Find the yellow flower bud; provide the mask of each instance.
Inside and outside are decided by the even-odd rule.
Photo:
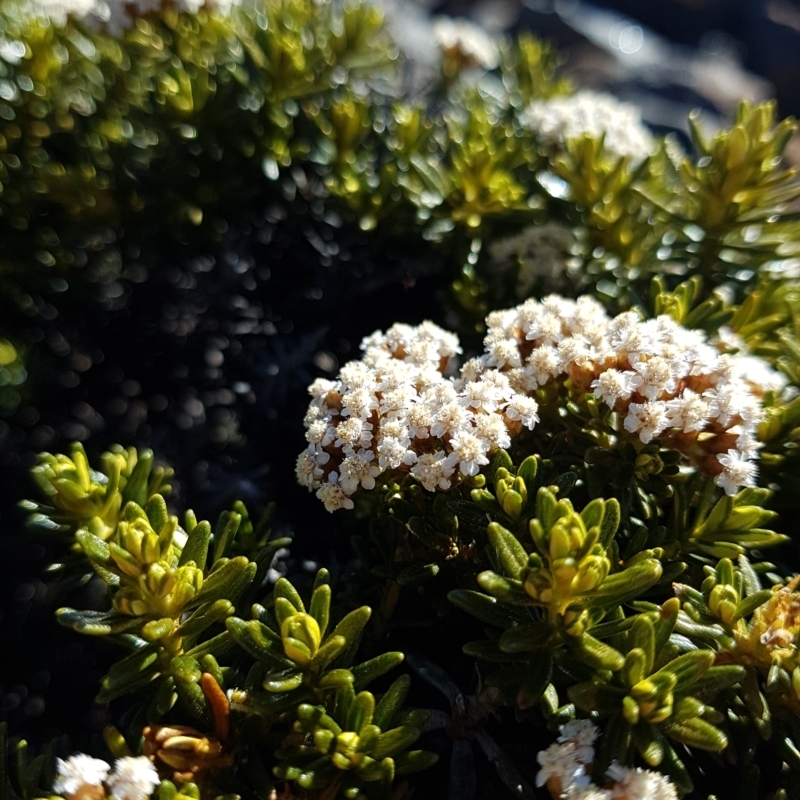
[[[316,652],[321,641],[321,633],[317,621],[310,615],[303,613],[299,613],[290,616],[285,619],[281,627],[281,634],[284,645],[284,650],[287,656],[301,666],[307,665]]]

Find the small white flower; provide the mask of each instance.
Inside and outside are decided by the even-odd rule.
[[[480,467],[490,463],[486,454],[489,448],[488,443],[474,435],[465,431],[460,431],[449,440],[453,458],[459,462],[459,468],[461,473],[468,476],[475,476],[479,471]]]
[[[430,406],[425,403],[417,401],[409,407],[407,416],[408,432],[409,437],[422,440],[429,438],[430,434],[429,427],[432,421],[432,410]]]
[[[296,475],[299,483],[304,486],[310,489],[315,488],[319,485],[319,478],[323,475],[323,471],[312,454],[307,451],[302,451],[298,457],[296,463]]]
[[[334,437],[334,429],[327,420],[321,419],[317,419],[307,426],[306,435],[306,440],[310,443],[319,445],[325,447],[333,441]]]
[[[510,401],[504,410],[505,415],[511,420],[520,420],[524,426],[531,431],[539,420],[538,413],[538,404],[535,399],[518,394]]]
[[[471,412],[462,406],[459,402],[453,401],[441,407],[435,417],[430,429],[431,435],[438,437],[444,436],[448,431],[454,433],[468,425],[473,416]]]
[[[609,368],[598,376],[591,384],[595,397],[601,400],[613,410],[618,400],[627,400],[642,382],[641,376],[634,372],[628,371],[621,371],[613,368]]]
[[[94,758],[82,753],[78,753],[64,760],[56,759],[57,776],[53,786],[53,791],[58,794],[67,795],[74,795],[83,785],[94,786],[101,786],[105,780],[111,768],[104,760]]]
[[[632,366],[642,379],[637,391],[649,400],[656,400],[663,394],[672,394],[677,388],[677,377],[670,362],[659,356],[653,356],[640,360]]]
[[[342,398],[343,407],[342,412],[342,416],[352,416],[364,420],[368,418],[373,410],[378,408],[378,401],[373,392],[367,388],[360,388],[351,390],[345,393]]]
[[[372,451],[362,449],[343,460],[339,468],[339,482],[345,492],[349,495],[353,494],[359,487],[370,490],[375,488],[375,479],[381,472],[378,465],[374,463],[375,456]]]
[[[511,443],[510,435],[502,416],[498,414],[495,413],[491,414],[480,414],[476,415],[473,421],[474,427],[474,434],[488,445],[490,451],[500,448],[508,448]]]
[[[427,453],[420,456],[411,471],[420,481],[425,489],[429,491],[444,490],[449,489],[451,485],[450,479],[454,472],[454,466],[448,461],[445,452],[439,451],[435,453]]]
[[[415,462],[417,457],[415,453],[407,448],[407,444],[403,441],[385,436],[378,445],[378,452],[379,464],[381,469],[398,468],[402,465],[409,466]]]
[[[107,780],[108,788],[117,800],[146,800],[160,783],[160,779],[154,766],[146,756],[138,757],[125,757],[118,759],[115,763],[113,771]]]
[[[326,509],[331,512],[342,508],[347,509],[352,509],[355,505],[340,485],[330,482],[326,482],[321,485],[316,493],[316,497],[322,501]]]
[[[536,380],[539,385],[544,385],[562,373],[562,366],[560,357],[556,348],[550,345],[546,345],[533,350],[528,358],[526,366],[526,373]]]
[[[635,769],[623,767],[616,763],[612,763],[605,774],[615,782],[615,786],[611,790],[611,797],[627,800],[678,800],[677,791],[671,782],[662,774],[640,768]]]
[[[747,454],[732,449],[726,454],[717,455],[717,459],[724,468],[722,473],[716,477],[715,483],[726,491],[728,495],[736,494],[740,486],[754,486],[758,470],[757,464],[750,460]]]
[[[628,414],[625,419],[624,424],[625,429],[633,433],[638,433],[640,440],[644,443],[648,443],[668,426],[668,418],[665,403],[658,401],[647,401],[642,404],[633,403],[629,405]]]
[[[669,426],[679,428],[687,433],[700,431],[705,428],[711,415],[711,407],[706,399],[689,389],[685,389],[681,396],[666,402],[667,411],[669,418]]]
[[[556,779],[560,782],[562,792],[567,794],[574,788],[588,786],[590,782],[585,766],[576,758],[576,746],[572,741],[563,743],[556,743],[537,754],[537,760],[540,766],[536,779],[536,785],[540,787],[546,784],[551,778]]]
[[[369,447],[372,440],[372,431],[373,425],[356,416],[344,420],[337,425],[334,430],[336,439],[334,443],[336,447]],[[324,447],[330,440],[319,443]]]

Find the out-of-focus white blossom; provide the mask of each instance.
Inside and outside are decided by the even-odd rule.
[[[434,36],[445,57],[453,58],[461,65],[467,67],[481,67],[488,70],[496,68],[499,63],[499,54],[497,44],[480,26],[461,18],[439,17],[433,20],[433,30]]]
[[[530,295],[536,286],[545,292],[564,291],[578,284],[581,273],[581,260],[574,255],[576,239],[573,229],[557,221],[550,220],[542,224],[527,226],[514,235],[494,241],[488,247],[489,254],[497,270],[516,268],[516,294],[521,299]]]
[[[666,776],[656,772],[639,768],[629,768],[613,763],[608,769],[606,774],[615,784],[611,790],[611,797],[615,800],[678,800],[678,795],[676,789]]]
[[[605,773],[612,784],[610,788],[603,788],[592,784],[590,779],[591,767],[595,757],[594,743],[599,734],[598,728],[588,720],[575,720],[561,727],[561,733],[554,744],[537,754],[537,760],[540,766],[536,779],[536,786],[546,785],[552,796],[564,800],[677,800],[677,791],[671,782],[663,775],[653,771],[623,767],[614,762]]]
[[[82,753],[78,753],[64,760],[57,758],[56,763],[56,769],[57,775],[53,787],[55,793],[67,796],[75,794],[83,786],[102,786],[111,768],[104,760],[94,758]]]
[[[484,355],[466,362],[459,377],[446,377],[447,366],[460,349],[457,337],[428,322],[416,327],[401,324],[367,337],[362,344],[364,359],[344,365],[337,381],[317,381],[309,388],[312,400],[306,419],[308,447],[297,459],[298,482],[316,492],[328,510],[353,507],[351,497],[360,489],[370,490],[385,470],[411,472],[428,491],[446,490],[462,478],[476,475],[498,449],[507,448],[523,428],[533,430],[539,422],[539,403],[532,395],[542,386],[557,382],[577,400],[591,394],[615,413],[618,433],[677,449],[694,465],[708,474],[729,494],[756,481],[757,426],[763,417],[761,399],[766,389],[783,387],[783,381],[759,358],[719,352],[701,332],[685,329],[666,315],[645,321],[632,311],[610,318],[600,304],[589,296],[573,301],[552,294],[541,301],[531,299],[513,309],[494,312],[488,315]]]
[[[569,140],[583,136],[604,137],[604,149],[616,158],[627,157],[636,165],[651,155],[654,145],[653,137],[642,121],[639,109],[634,105],[622,102],[611,95],[587,90],[582,90],[571,96],[558,96],[545,100],[533,101],[521,115],[521,122],[545,143],[556,146],[562,146]]]
[[[91,28],[102,31],[112,36],[118,37],[133,26],[137,18],[161,12],[165,7],[188,13],[196,13],[204,7],[222,14],[229,13],[236,6],[240,5],[241,0],[30,0],[23,8],[29,16],[45,18],[60,26],[64,25],[69,18],[79,20]]]
[[[107,780],[107,786],[117,800],[146,800],[160,783],[160,779],[157,771],[149,759],[145,756],[134,757],[130,756],[118,759],[115,763],[114,770]]]

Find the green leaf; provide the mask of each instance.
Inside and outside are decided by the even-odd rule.
[[[386,757],[394,757],[398,763],[398,755],[405,750],[419,738],[420,732],[416,727],[408,726],[401,726],[380,735],[377,739],[373,747],[371,755],[378,761]],[[398,765],[398,772],[400,768]]]
[[[731,626],[739,620],[749,616],[760,606],[767,602],[774,593],[769,589],[765,589],[756,592],[750,595],[738,603],[731,621]]]
[[[402,652],[388,652],[377,656],[367,661],[349,668],[354,678],[354,688],[358,692],[374,680],[399,665],[404,659]]]
[[[200,569],[204,571],[206,564],[211,534],[211,527],[209,522],[205,521],[200,521],[188,535],[186,543],[181,553],[179,560],[179,567],[192,562]]]
[[[429,768],[435,764],[438,760],[438,755],[429,751],[425,751],[417,750],[402,754],[394,757],[396,777],[400,777]]]
[[[340,658],[343,656],[351,659],[354,655],[364,628],[371,617],[371,609],[366,606],[362,606],[346,615],[337,625],[332,635],[337,636],[343,636],[347,643],[346,649]]]
[[[534,659],[526,671],[519,688],[516,699],[517,707],[523,710],[530,708],[538,702],[549,685],[552,678],[553,666],[552,657],[547,653],[542,653]]]
[[[725,749],[728,743],[727,736],[721,731],[701,718],[695,718],[678,723],[666,722],[661,724],[665,733],[672,739],[688,746],[712,752],[719,752]]]
[[[494,551],[505,574],[515,579],[519,579],[522,572],[528,561],[528,555],[521,544],[513,534],[501,525],[493,522],[488,526],[487,531],[490,546]]]
[[[399,585],[405,587],[410,587],[419,585],[436,576],[440,570],[439,564],[435,563],[420,565],[415,564],[405,568],[398,574],[396,579]]]
[[[663,569],[661,564],[657,559],[648,558],[640,561],[620,572],[609,575],[600,586],[583,596],[582,599],[591,606],[604,607],[619,605],[639,595],[648,588],[656,583],[662,575]]]
[[[625,662],[623,655],[616,649],[598,640],[586,632],[571,640],[571,648],[578,658],[589,666],[599,669],[607,669],[613,671],[621,669]]]
[[[515,622],[523,621],[525,617],[518,608],[500,603],[496,598],[490,597],[485,594],[471,590],[454,590],[448,593],[448,598],[451,603],[485,623],[502,628],[508,627]]]
[[[331,595],[331,587],[327,584],[321,584],[314,589],[312,596],[310,607],[310,614],[318,623],[320,629],[320,633],[324,638],[329,622],[329,618]]]
[[[157,494],[151,497],[145,505],[144,509],[147,516],[153,529],[157,534],[161,534],[162,530],[166,527],[169,519],[169,514],[164,496]]]
[[[674,675],[677,681],[675,691],[680,692],[687,689],[710,669],[715,660],[715,654],[708,650],[698,650],[683,654],[674,659],[652,676],[651,680],[657,681],[662,677]]]
[[[649,616],[643,614],[636,617],[633,625],[630,630],[629,636],[632,647],[640,649],[644,656],[644,674],[634,682],[637,682],[652,671],[656,652],[655,648],[656,642],[655,627]]]
[[[539,460],[537,456],[528,456],[522,463],[517,471],[517,477],[523,480],[527,489],[528,499],[535,497],[539,487],[538,470],[539,464]]]
[[[229,511],[224,511],[219,518],[214,536],[215,545],[214,550],[213,561],[216,562],[220,559],[226,557],[229,551],[237,532],[242,519],[240,515],[235,512]]]
[[[346,728],[359,734],[363,727],[371,723],[375,709],[375,698],[369,691],[363,691],[357,694],[350,707]],[[384,755],[391,755],[390,752]]]
[[[621,509],[619,503],[614,497],[604,501],[604,511],[600,531],[599,541],[603,548],[607,548],[611,542],[618,529],[621,519]]]
[[[258,620],[245,621],[235,617],[228,617],[226,621],[226,627],[233,638],[245,651],[258,660],[263,661],[281,668],[294,668],[293,662],[285,657],[282,640],[276,633]]]
[[[490,571],[484,571],[477,576],[478,583],[483,589],[503,602],[518,605],[541,605],[528,595],[520,581],[512,579],[507,579]]]
[[[80,633],[95,636],[101,636],[135,630],[142,624],[140,618],[123,615],[113,612],[102,612],[78,610],[69,608],[61,608],[56,611],[56,618],[59,623]]]
[[[288,579],[281,577],[276,583],[274,589],[274,598],[282,598],[289,602],[294,608],[296,612],[305,613],[305,607],[299,594]]]
[[[325,640],[314,655],[308,666],[309,669],[316,670],[325,669],[330,662],[342,651],[346,644],[346,639],[342,636],[332,635]]]
[[[87,557],[91,560],[102,565],[107,565],[111,560],[110,550],[108,543],[85,530],[79,530],[76,534],[76,538]]]
[[[192,605],[195,606],[215,601],[219,599],[227,599],[234,603],[255,577],[257,566],[254,562],[251,562],[243,555],[226,562],[220,567],[212,572],[204,581],[201,589],[192,601]]]
[[[298,671],[288,671],[283,675],[268,675],[264,680],[262,685],[265,690],[274,694],[293,691],[301,686],[303,682],[303,673]]]
[[[371,722],[384,731],[390,727],[397,712],[401,709],[409,690],[411,682],[410,676],[406,675],[400,675],[393,683],[381,698],[376,707]]]
[[[521,625],[510,628],[502,633],[497,643],[501,651],[511,654],[516,654],[530,652],[537,652],[543,649],[552,634],[551,629],[545,624],[533,624]]]
[[[327,672],[321,677],[317,683],[318,687],[322,689],[340,689],[346,686],[352,686],[354,682],[353,673],[347,669],[335,669]]]
[[[212,603],[201,606],[192,613],[180,626],[176,632],[176,636],[183,637],[196,637],[213,624],[224,620],[234,613],[234,606],[228,599],[221,599]]]

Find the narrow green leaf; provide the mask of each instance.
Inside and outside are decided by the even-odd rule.
[[[505,574],[515,579],[519,579],[523,569],[527,565],[528,555],[521,544],[513,534],[501,525],[493,522],[487,528],[489,546],[493,548]]]
[[[410,676],[406,675],[400,675],[393,683],[381,698],[376,707],[373,715],[372,722],[381,729],[385,730],[390,727],[397,712],[401,709],[409,690],[411,682]]]
[[[179,560],[179,567],[192,562],[200,569],[205,570],[211,534],[211,527],[209,522],[205,521],[200,521],[189,534],[185,545],[181,553]]]
[[[367,686],[372,681],[399,665],[404,659],[403,653],[397,652],[388,652],[377,656],[367,661],[349,668],[354,678],[354,687],[356,691],[359,691]]]
[[[329,585],[323,583],[315,588],[313,592],[310,607],[310,614],[317,622],[319,626],[321,636],[324,637],[329,623],[329,618],[331,595],[331,589]]]

